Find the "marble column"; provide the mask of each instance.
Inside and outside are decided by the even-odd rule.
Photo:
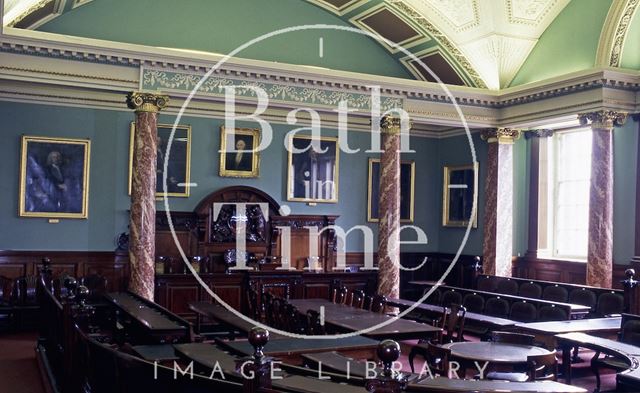
[[[482,130],[481,138],[488,143],[487,172],[485,184],[484,226],[483,251],[483,273],[493,275],[510,277],[512,272],[513,224],[513,143],[521,135],[518,130],[503,128]]]
[[[129,290],[153,302],[154,296],[154,281],[155,273],[154,269],[155,251],[155,219],[156,211],[155,204],[157,157],[157,113],[168,104],[168,96],[150,93],[134,92],[127,95],[127,106],[134,110],[136,116],[135,125],[131,192],[129,250],[130,269]]]
[[[399,264],[400,254],[400,151],[400,135],[401,127],[399,118],[388,116],[382,118],[381,127],[383,150],[380,161],[379,217],[378,246],[378,293],[387,297],[399,298],[400,276]]]
[[[600,111],[588,113],[579,114],[580,123],[584,125],[589,124],[593,131],[591,172],[589,206],[589,218],[586,285],[611,288],[612,284],[613,256],[613,132],[614,126],[621,126],[626,118],[626,114],[612,111]]]

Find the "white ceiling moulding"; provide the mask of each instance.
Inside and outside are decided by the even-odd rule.
[[[541,35],[567,4],[570,0],[511,0],[497,1],[461,0],[394,0],[407,3],[446,35],[468,60],[489,88],[496,90],[507,86],[515,76]]]
[[[605,20],[601,33],[597,50],[596,59],[596,65],[602,66],[619,67],[622,53],[629,26],[640,4],[640,0],[619,0],[612,3]]]
[[[7,28],[0,37],[0,60],[16,55],[27,70],[6,70],[4,78],[32,78],[36,80],[48,79],[53,83],[71,83],[62,76],[46,71],[76,67],[79,71],[73,73],[131,80],[139,78],[140,68],[149,67],[173,72],[204,73],[223,56],[221,55],[150,47],[71,37],[47,33]],[[465,114],[476,115],[475,110],[488,112],[499,108],[498,115],[489,114],[485,116],[495,118],[498,126],[503,122],[534,120],[545,115],[541,110],[551,103],[550,109],[557,115],[574,113],[600,105],[620,105],[621,110],[640,111],[640,71],[602,68],[577,72],[529,84],[496,91],[458,86],[446,86],[448,90],[459,104]],[[367,93],[372,85],[380,87],[382,96],[400,97],[418,102],[416,112],[423,111],[425,122],[450,122],[455,111],[450,98],[442,87],[434,83],[285,64],[233,58],[228,61],[217,75],[259,83],[286,84],[313,89]],[[108,89],[108,83],[80,78],[72,83],[94,84],[95,88]],[[117,77],[118,70],[129,70],[136,77]]]

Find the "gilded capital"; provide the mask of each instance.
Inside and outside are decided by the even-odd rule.
[[[381,132],[387,134],[399,134],[403,131],[402,128],[402,122],[400,117],[390,115],[386,115],[382,117],[380,122]],[[411,122],[409,122],[409,129],[412,127]]]
[[[136,112],[147,112],[156,113],[163,109],[168,104],[169,98],[167,95],[153,93],[137,92],[132,92],[127,95],[127,103],[128,107]]]
[[[481,133],[481,139],[486,141],[489,143],[509,144],[513,144],[515,140],[519,138],[521,133],[519,129],[503,128],[490,128],[488,129],[484,129]]]
[[[600,111],[577,114],[581,125],[590,125],[592,129],[609,130],[613,130],[614,127],[623,125],[626,120],[628,114],[625,112],[621,112],[606,110]]]

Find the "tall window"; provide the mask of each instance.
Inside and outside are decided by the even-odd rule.
[[[581,129],[576,131],[564,132],[556,132],[553,137],[541,140],[540,148],[539,243],[540,254],[544,256],[563,259],[586,260],[587,255],[588,237],[589,198],[591,168],[591,151],[592,135],[590,129]]]

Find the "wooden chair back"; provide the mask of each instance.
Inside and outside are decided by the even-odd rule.
[[[320,322],[320,315],[317,311],[313,310],[308,310],[306,314],[307,316],[307,335],[322,335],[326,334],[325,328]]]
[[[386,297],[381,295],[376,294],[372,299],[369,306],[369,311],[376,312],[382,314],[385,312],[385,309],[387,301]]]
[[[527,373],[529,377],[529,381],[544,380],[551,380],[556,381],[558,373],[558,365],[555,351],[550,352],[552,353],[537,355],[531,355],[527,357]]]
[[[9,278],[0,275],[0,305],[4,305],[7,306],[12,304],[15,300],[15,290],[14,292],[15,287],[14,285],[15,281]]]
[[[426,359],[427,363],[432,373],[439,375],[443,377],[448,378],[449,374],[449,369],[451,354],[451,350],[432,343],[427,343]]]
[[[104,294],[108,292],[108,282],[107,278],[101,275],[97,274],[90,274],[92,275],[85,276],[81,278],[79,283],[89,289],[90,294],[89,299],[93,300],[97,300],[101,298]]]
[[[32,275],[30,276],[26,276],[18,279],[18,291],[17,298],[19,305],[27,306],[30,305],[37,305],[38,301],[36,296],[38,280],[39,280],[37,276]]]
[[[350,306],[362,309],[364,305],[364,300],[365,296],[364,291],[360,290],[355,290],[357,291],[353,291],[351,297]]]
[[[444,343],[459,342],[464,340],[463,335],[466,311],[465,307],[456,304],[452,304],[449,309],[444,308],[441,324],[442,333],[440,339],[440,343]]]
[[[499,331],[495,331],[491,333],[491,341],[496,342],[509,344],[524,345],[533,346],[535,342],[535,338],[533,335],[518,333]]]

